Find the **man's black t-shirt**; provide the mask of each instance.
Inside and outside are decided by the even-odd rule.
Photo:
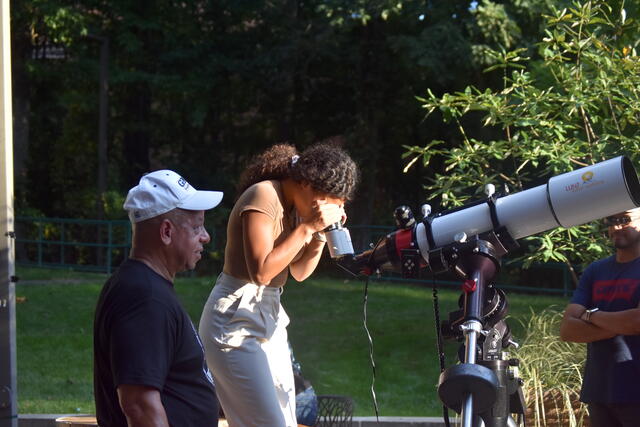
[[[172,284],[143,263],[133,260],[126,260],[104,285],[97,304],[94,325],[94,388],[97,419],[99,426],[127,426],[126,420],[118,402],[117,387],[122,384],[150,386],[158,390],[171,426],[216,426],[218,418],[218,405],[212,378],[207,368],[202,345],[192,322],[178,300]]]

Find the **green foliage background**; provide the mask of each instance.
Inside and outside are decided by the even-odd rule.
[[[550,0],[471,1],[335,0],[222,1],[118,0],[24,0],[12,2],[12,18],[17,212],[63,217],[95,217],[98,198],[108,218],[121,217],[120,199],[145,171],[163,167],[176,169],[197,186],[227,190],[226,206],[232,205],[236,178],[249,157],[275,142],[289,141],[303,147],[317,140],[338,136],[361,164],[363,179],[359,194],[349,211],[352,223],[390,223],[394,206],[403,203],[416,207],[430,196],[421,187],[425,179],[442,169],[438,163],[401,174],[403,145],[417,145],[434,138],[448,141],[454,135],[449,126],[436,120],[423,121],[423,112],[415,97],[430,90],[436,94],[460,90],[470,83],[482,87],[500,87],[502,74],[481,72],[496,61],[490,49],[523,47],[530,50],[542,31],[541,13],[549,10]],[[98,82],[100,38],[109,40],[108,192],[97,196]],[[222,213],[216,222],[225,222]]]
[[[227,198],[208,218],[212,228],[223,228],[235,195],[235,180],[250,157],[275,142],[290,141],[302,148],[315,141],[337,136],[356,159],[362,168],[362,184],[349,210],[350,224],[391,224],[393,207],[404,203],[415,208],[428,201],[438,210],[480,197],[483,185],[490,182],[517,192],[536,185],[555,175],[625,153],[636,163],[638,150],[638,1],[492,0],[409,1],[385,0],[239,2],[235,1],[103,0],[26,0],[12,3],[15,163],[18,214],[94,218],[124,218],[121,199],[144,171],[171,167],[186,176],[194,186],[225,190]],[[593,224],[531,237],[523,254],[527,262],[552,260],[574,265],[600,257],[607,251],[601,226]],[[97,151],[99,49],[103,40],[109,40],[108,184],[102,195],[97,188]]]
[[[543,183],[550,177],[621,155],[626,155],[636,164],[639,155],[640,139],[638,132],[640,116],[640,63],[637,53],[639,23],[628,11],[637,11],[637,2],[583,1],[562,9],[553,7],[546,17],[545,33],[532,53],[523,48],[494,50],[486,52],[497,61],[486,70],[503,70],[503,88],[498,90],[484,89],[471,85],[462,91],[437,95],[431,89],[420,100],[428,115],[437,114],[444,122],[453,124],[458,134],[447,141],[434,139],[425,146],[408,146],[405,156],[411,158],[409,166],[420,159],[424,166],[444,157],[444,170],[437,173],[426,187],[433,194],[439,195],[444,204],[456,206],[480,194],[485,184],[494,183],[498,187],[518,191]],[[606,239],[601,225],[592,223],[569,229],[556,229],[546,234],[533,236],[528,239],[531,244],[525,256],[527,262],[552,260],[570,263],[584,263],[602,257],[606,250]],[[484,127],[479,130],[473,127],[479,119]],[[486,134],[486,128],[495,131],[489,138]],[[593,203],[608,203],[603,199]]]

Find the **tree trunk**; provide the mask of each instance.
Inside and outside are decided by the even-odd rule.
[[[375,209],[379,194],[378,175],[378,163],[380,159],[380,146],[383,142],[380,137],[378,114],[380,96],[377,82],[379,75],[376,54],[377,50],[376,43],[375,22],[371,22],[362,28],[362,38],[360,58],[360,84],[358,90],[358,104],[360,108],[359,117],[359,143],[362,158],[367,163],[361,163],[361,183],[358,192],[359,201],[353,205],[362,206],[362,210],[358,214],[358,223],[363,224],[372,224],[375,217]],[[373,243],[371,233],[364,232],[358,245],[362,248],[366,248],[369,243]]]
[[[26,62],[30,56],[31,52],[31,43],[28,32],[13,31],[12,62],[12,77],[13,83],[12,87],[13,97],[13,141],[14,163],[14,177],[18,198],[23,193],[26,182],[29,141],[29,125],[30,103],[29,95],[30,89],[29,77],[26,68]]]
[[[12,72],[13,124],[13,166],[16,209],[26,206],[27,164],[29,149],[30,81],[26,68],[26,64],[31,52],[31,41],[27,32],[14,31],[12,47]],[[25,260],[29,258],[24,244],[15,244],[16,260]],[[15,231],[18,238],[26,238],[27,232],[25,224],[19,221],[15,221]]]
[[[150,123],[151,97],[148,85],[140,83],[138,85],[130,87],[127,98],[125,101],[125,114],[130,121],[124,134],[123,141],[123,153],[124,163],[129,167],[124,169],[123,174],[125,186],[129,188],[137,184],[142,174],[150,172]]]

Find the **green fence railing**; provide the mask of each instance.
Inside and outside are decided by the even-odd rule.
[[[131,244],[131,226],[128,220],[107,220],[51,218],[16,216],[15,220],[16,238],[16,261],[17,265],[57,268],[69,268],[78,270],[95,271],[110,273],[127,257]]]
[[[16,261],[18,265],[81,270],[111,273],[128,255],[131,245],[131,226],[128,220],[103,220],[27,217],[17,216],[16,221]],[[496,279],[496,286],[508,290],[553,294],[570,295],[574,288],[567,265],[560,263],[535,264],[527,269],[522,269],[522,264],[505,259],[501,272]],[[394,229],[393,227],[376,225],[348,225],[356,252],[362,252]],[[460,287],[460,281],[452,275],[439,275],[432,277],[426,269],[420,280],[403,278],[398,274],[391,272],[382,272],[378,279],[429,284],[434,281],[439,285],[447,287]],[[210,230],[212,241],[208,246],[210,249],[223,250],[224,242],[213,237],[218,235],[223,236],[223,231]]]

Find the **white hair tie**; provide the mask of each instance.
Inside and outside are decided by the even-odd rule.
[[[296,154],[291,157],[291,164],[292,166],[299,160],[300,156]]]

